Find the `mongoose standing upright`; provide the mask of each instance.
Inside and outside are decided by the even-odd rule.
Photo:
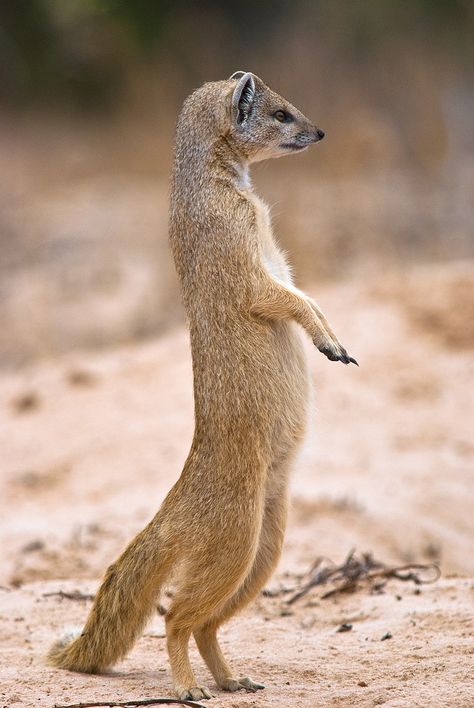
[[[355,362],[337,340],[318,306],[292,284],[289,267],[273,239],[268,209],[252,190],[247,170],[250,163],[299,151],[325,136],[307,118],[250,72],[236,72],[228,80],[204,84],[185,101],[177,126],[175,161],[171,189],[170,238],[190,326],[194,381],[195,431],[191,449],[182,473],[152,521],[141,531],[107,572],[81,635],[56,642],[48,656],[54,666],[85,672],[103,672],[128,652],[156,607],[159,592],[172,571],[177,588],[166,616],[167,643],[175,691],[181,699],[211,698],[210,691],[197,683],[188,658],[188,643],[192,635],[219,688],[230,691],[263,689],[263,685],[247,677],[237,677],[222,653],[215,634],[219,626],[256,597],[274,569],[280,554],[286,521],[288,471],[304,432],[307,413],[308,379],[304,353],[296,323],[304,328],[318,349],[333,361]]]

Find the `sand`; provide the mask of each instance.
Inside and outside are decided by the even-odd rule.
[[[355,592],[323,600],[317,588],[289,608],[284,596],[264,597],[222,629],[222,645],[240,674],[246,673],[267,686],[257,694],[219,692],[193,645],[192,657],[198,677],[216,695],[209,706],[457,706],[474,706],[473,652],[474,562],[472,547],[474,534],[473,345],[473,264],[417,268],[406,274],[311,289],[345,345],[361,364],[359,369],[329,362],[307,343],[315,391],[307,440],[293,472],[292,507],[284,552],[270,589],[296,585],[318,555],[341,562],[351,548],[372,553],[386,563],[439,562],[443,575],[436,583],[420,587],[392,579],[377,594],[364,587]],[[0,573],[0,706],[47,706],[94,700],[129,700],[172,695],[162,617],[157,615],[127,659],[106,676],[80,675],[48,668],[43,653],[65,625],[81,625],[92,602],[61,597],[58,591],[94,594],[102,573],[136,531],[148,521],[179,474],[191,440],[193,423],[190,356],[186,330],[181,327],[158,339],[99,353],[77,352],[0,375],[1,520],[2,558]],[[341,623],[352,623],[351,632],[336,632]]]

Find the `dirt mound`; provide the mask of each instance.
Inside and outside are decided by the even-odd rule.
[[[396,279],[391,278],[376,290],[392,300],[396,295],[416,329],[430,336],[444,346],[454,349],[474,349],[474,273],[473,264],[469,262],[455,264],[448,268],[444,266],[419,268]]]

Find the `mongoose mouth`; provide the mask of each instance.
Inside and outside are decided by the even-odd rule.
[[[304,145],[293,143],[285,143],[281,144],[282,148],[291,150],[296,151],[300,151],[305,149],[310,145],[306,144]]]
[[[325,132],[318,128],[313,131],[309,132],[305,132],[295,135],[292,142],[281,143],[282,148],[294,151],[300,151],[306,149],[310,145],[320,141],[325,137]]]

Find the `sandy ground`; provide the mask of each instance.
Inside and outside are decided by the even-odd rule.
[[[418,270],[369,282],[313,288],[315,296],[360,368],[331,363],[308,346],[315,387],[313,413],[306,442],[294,471],[291,516],[282,560],[270,588],[294,585],[319,554],[340,562],[351,548],[372,552],[386,563],[439,561],[444,575],[437,583],[419,588],[391,579],[379,595],[365,590],[324,600],[316,589],[289,609],[283,597],[264,597],[222,629],[222,645],[239,671],[267,684],[259,694],[228,695],[218,691],[193,646],[192,654],[199,678],[215,692],[214,706],[463,706],[474,706],[472,667],[474,647],[473,467],[473,269],[471,264]],[[76,353],[0,376],[1,519],[2,559],[0,574],[0,706],[49,706],[96,699],[128,700],[171,695],[162,618],[157,615],[129,657],[108,676],[77,675],[48,668],[42,656],[64,625],[83,623],[90,600],[70,600],[54,594],[61,590],[93,593],[104,570],[130,538],[151,518],[182,467],[192,436],[191,367],[186,331],[179,330],[148,343],[103,353]],[[352,623],[352,631],[338,634],[337,629],[344,621]]]

